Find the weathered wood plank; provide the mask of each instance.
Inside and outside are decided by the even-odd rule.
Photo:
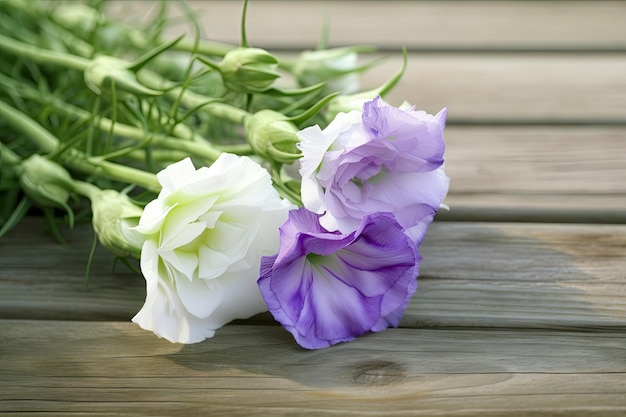
[[[499,327],[595,329],[626,330],[626,226],[606,225],[561,225],[435,222],[422,246],[423,259],[419,281],[420,287],[411,302],[401,323],[401,327]],[[78,227],[76,231],[66,234],[71,243],[61,246],[40,236],[40,222],[29,219],[16,230],[0,242],[0,318],[87,320],[129,320],[141,307],[145,293],[143,279],[128,273],[110,273],[111,259],[102,251],[94,264],[94,274],[89,289],[84,286],[84,270],[91,233],[88,227]],[[257,317],[247,323],[272,323],[269,313]],[[37,259],[36,267],[32,262],[34,255]]]
[[[500,193],[468,193],[456,192],[449,194],[446,198],[446,202],[452,209],[442,210],[436,215],[439,220],[510,222],[571,223],[614,224],[626,224],[626,195],[587,195],[565,194],[529,194],[504,192]]]
[[[420,286],[406,312],[401,326],[414,327],[501,327],[599,329],[626,330],[626,226],[608,225],[562,225],[517,223],[513,224],[434,222],[421,249],[424,257],[421,268]]]
[[[452,32],[459,41],[443,41],[461,45],[474,45],[495,42],[506,49],[506,45],[518,45],[521,40],[536,36],[535,45],[564,42],[572,36],[572,45],[593,45],[593,33],[601,33],[606,45],[621,45],[626,53],[626,32],[622,24],[626,17],[626,4],[611,2],[408,2],[362,2],[358,4],[347,1],[319,2],[292,2],[250,1],[248,38],[252,43],[272,49],[291,45],[298,50],[314,47],[315,42],[304,42],[298,37],[314,27],[317,34],[323,23],[311,17],[323,15],[322,9],[328,8],[338,21],[335,31],[346,39],[342,44],[383,43],[396,53],[386,62],[364,75],[363,86],[377,87],[401,66],[400,49],[409,42],[436,42]],[[409,101],[433,112],[446,105],[450,110],[450,121],[496,122],[511,121],[533,122],[616,123],[626,124],[626,54],[465,54],[461,53],[429,54],[411,53],[408,71],[401,83],[388,97],[391,102]],[[238,43],[240,1],[193,2],[193,6],[206,11],[205,36],[211,39]],[[117,8],[125,9],[129,7],[134,11],[116,14],[121,19],[146,15],[154,2],[116,2]],[[472,27],[452,23],[453,31],[445,29],[446,21],[459,19]],[[383,27],[372,31],[373,19]],[[513,28],[511,38],[504,36],[508,31],[502,28]],[[414,31],[429,33],[427,38]],[[480,42],[473,36],[483,36]]]
[[[594,33],[599,35],[605,48],[621,46],[626,53],[626,33],[622,24],[626,17],[626,5],[615,2],[456,2],[362,2],[357,5],[349,1],[317,2],[292,2],[254,1],[250,3],[248,37],[252,43],[274,49],[291,45],[298,50],[315,47],[315,39],[305,41],[299,37],[321,32],[323,9],[327,9],[338,23],[334,32],[345,38],[340,44],[380,43],[396,52],[393,57],[364,76],[364,85],[373,87],[382,83],[400,67],[400,49],[408,45],[428,50],[440,45],[456,45],[456,52],[462,52],[462,45],[489,45],[514,49],[527,42],[540,49],[552,43],[588,48],[594,43]],[[620,54],[440,54],[411,53],[408,73],[388,98],[393,102],[409,101],[431,111],[447,106],[450,110],[450,121],[488,122],[519,121],[525,122],[626,123],[626,55]],[[192,7],[206,10],[205,36],[211,39],[238,43],[241,2],[213,1],[209,2],[192,2]],[[135,2],[113,2],[120,19],[147,15],[154,2]],[[449,20],[453,31],[444,27]],[[466,24],[451,23],[458,19]],[[458,40],[445,40],[448,35]],[[119,12],[129,7],[133,11]],[[174,6],[173,21],[177,13]]]
[[[615,415],[626,410],[626,340],[624,334],[524,331],[461,331],[396,329],[366,336],[356,341],[319,351],[307,351],[298,347],[283,329],[266,326],[225,326],[214,338],[195,345],[182,346],[159,340],[129,324],[105,322],[12,321],[3,319],[0,324],[0,404],[4,412],[87,413],[91,415],[161,416],[170,415],[284,416],[289,415],[459,415],[463,413],[486,415],[550,415],[556,411],[570,415]]]
[[[541,195],[545,200],[538,207],[549,205],[556,207],[560,203],[547,201],[546,196],[594,196],[599,209],[604,208],[603,198],[613,196],[614,208],[618,208],[626,194],[626,127],[571,126],[541,127],[521,127],[517,126],[489,127],[449,126],[446,130],[446,171],[451,178],[450,195],[458,194],[455,200],[462,206],[461,195],[472,194]],[[622,209],[626,210],[626,205],[622,205]]]
[[[89,253],[93,239],[93,231],[88,224],[80,224],[71,230],[60,228],[68,243],[60,244],[47,233],[45,223],[42,218],[32,217],[26,219],[0,241],[0,318],[66,319],[91,320],[129,320],[141,306],[145,293],[145,281],[120,264],[114,269],[114,257],[101,247],[97,250],[92,263],[88,283],[86,277]]]
[[[435,112],[444,107],[449,108],[449,122],[514,124],[535,123],[570,123],[574,124],[595,123],[626,124],[626,55],[580,55],[486,54],[413,54],[409,55],[407,71],[402,79],[386,98],[390,103],[398,105],[405,100],[430,112]],[[365,88],[371,88],[383,84],[401,65],[400,53],[392,55],[383,63],[363,75],[361,84]]]
[[[383,2],[323,1],[255,1],[249,3],[247,23],[248,40],[255,46],[274,48],[313,48],[319,41],[326,20],[330,26],[329,41],[331,45],[370,44],[385,48],[407,47],[411,49],[531,50],[603,50],[626,50],[626,33],[622,24],[626,19],[626,5],[621,2],[601,1],[586,2],[562,1],[525,2],[521,1],[387,1]],[[240,40],[241,1],[190,1],[191,6],[200,20],[205,36],[215,40],[237,44]],[[115,1],[111,8],[111,13],[136,25],[137,16],[147,16],[157,1]],[[179,7],[172,10],[171,17],[179,16],[183,13]]]

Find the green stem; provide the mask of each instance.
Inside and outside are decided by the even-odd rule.
[[[215,42],[211,41],[201,40],[195,45],[194,39],[184,38],[172,48],[175,50],[189,52],[194,52],[202,55],[222,57],[230,51],[237,47],[229,44]]]
[[[68,155],[62,158],[64,164],[74,169],[90,174],[107,178],[116,181],[128,184],[134,184],[149,190],[157,192],[161,190],[161,186],[157,180],[156,175],[145,171],[123,165],[116,164],[96,157],[88,158],[83,154],[71,148]]]
[[[302,203],[300,195],[287,187],[281,179],[280,170],[280,166],[274,163],[270,169],[270,174],[274,187],[278,192],[281,197],[286,198],[294,204],[298,206],[302,206]]]
[[[50,64],[57,65],[82,71],[86,70],[91,64],[90,60],[78,56],[42,49],[35,46],[0,35],[0,48],[4,52],[30,59],[40,64]]]
[[[118,136],[138,141],[144,141],[151,136],[151,143],[169,150],[184,151],[195,156],[214,161],[215,161],[223,151],[214,147],[209,143],[205,141],[201,142],[182,139],[165,135],[146,132],[142,129],[132,126],[120,123],[107,118],[99,118],[97,127],[104,132],[112,132]],[[90,113],[77,107],[67,104],[56,106],[61,111],[67,114],[71,114],[85,120],[92,118]]]
[[[0,166],[5,164],[8,165],[19,165],[22,161],[18,154],[14,152],[7,146],[0,142]]]
[[[246,19],[248,0],[244,0],[242,15],[241,20],[241,29],[240,27],[241,35],[241,47],[245,47],[244,48],[248,47],[248,44],[246,30]]]
[[[5,121],[24,134],[27,138],[33,142],[45,153],[52,153],[58,148],[58,139],[32,119],[22,112],[10,106],[1,100],[0,101],[0,114]]]
[[[148,172],[96,158],[89,158],[76,149],[69,149],[66,154],[60,156],[65,165],[86,173],[97,175],[125,183],[132,183],[153,191],[159,191],[161,187],[155,175]],[[59,146],[59,140],[28,116],[0,100],[0,113],[5,121],[23,134],[45,153],[54,153]]]
[[[205,104],[199,109],[217,118],[228,120],[237,124],[241,124],[251,115],[244,110],[219,102],[208,102],[211,100],[201,95],[174,85],[173,83],[165,79],[158,74],[148,70],[144,70],[139,76],[145,84],[151,88],[166,90],[166,96],[173,100],[178,100],[188,108],[195,108]]]
[[[73,182],[73,188],[75,192],[84,196],[91,200],[101,191],[98,187],[91,184],[87,182],[75,180]]]

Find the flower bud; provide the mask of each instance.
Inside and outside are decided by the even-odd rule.
[[[326,115],[329,120],[333,120],[337,115],[339,113],[347,113],[354,110],[361,111],[365,102],[370,101],[377,96],[377,90],[371,90],[350,95],[340,95],[332,99],[329,103],[327,107]]]
[[[91,32],[95,29],[102,17],[97,10],[85,4],[80,3],[64,4],[62,3],[55,7],[52,13],[52,18],[62,26],[66,28],[82,34],[87,34]]]
[[[383,84],[376,88],[348,95],[339,95],[333,98],[328,104],[326,116],[329,120],[333,120],[338,113],[347,113],[354,110],[361,111],[365,103],[372,100],[378,96],[383,97],[398,83],[405,71],[407,63],[407,54],[406,50],[403,50],[403,63],[401,68],[395,73]]]
[[[297,149],[296,145],[299,141],[297,135],[298,129],[286,116],[279,112],[267,109],[264,109],[254,114],[246,120],[245,125],[246,137],[256,154],[271,161],[285,164],[289,164],[300,158],[301,152]]]
[[[149,95],[161,95],[161,92],[149,88],[139,83],[134,72],[129,69],[129,63],[121,59],[109,56],[98,56],[92,60],[92,64],[85,70],[84,77],[86,83],[89,88],[97,94],[100,95],[109,90],[112,82],[120,89],[127,92],[142,96]]]
[[[335,48],[333,49],[306,51],[302,52],[296,61],[292,71],[302,86],[310,86],[325,82],[324,91],[328,93],[337,91],[343,94],[351,94],[358,90],[359,86],[358,74],[363,68],[358,66],[358,56],[357,51],[353,48]]]
[[[232,90],[243,93],[252,93],[261,91],[268,88],[281,75],[276,72],[278,65],[278,60],[268,52],[262,49],[256,48],[247,48],[241,47],[227,52],[221,62],[217,67],[223,78],[226,87]]]
[[[118,257],[125,257],[130,254],[138,258],[140,254],[143,241],[142,234],[130,228],[137,226],[143,211],[140,207],[136,206],[126,195],[113,190],[99,190],[90,195],[93,216],[92,220],[93,228],[100,243],[111,252]]]
[[[32,201],[41,207],[65,207],[71,192],[75,186],[69,173],[60,165],[37,154],[34,154],[22,162],[18,169],[19,181],[24,192]]]

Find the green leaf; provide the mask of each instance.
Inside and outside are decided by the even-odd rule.
[[[153,59],[160,54],[165,51],[172,48],[185,37],[182,34],[181,36],[163,44],[149,51],[129,65],[128,69],[136,73]]]
[[[18,224],[24,217],[27,213],[31,206],[31,203],[29,199],[24,196],[15,208],[10,216],[0,229],[0,239],[4,236]]]

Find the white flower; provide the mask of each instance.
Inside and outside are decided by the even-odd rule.
[[[145,304],[132,320],[141,327],[173,342],[194,343],[213,336],[216,329],[235,319],[248,317],[267,310],[256,283],[259,275],[261,257],[277,253],[279,240],[279,228],[287,219],[291,204],[281,199],[272,185],[270,176],[263,168],[248,158],[223,153],[212,166],[196,170],[189,158],[169,166],[156,175],[163,188],[158,197],[147,205],[136,229],[146,237],[141,254],[141,269],[146,280],[147,292]]]

